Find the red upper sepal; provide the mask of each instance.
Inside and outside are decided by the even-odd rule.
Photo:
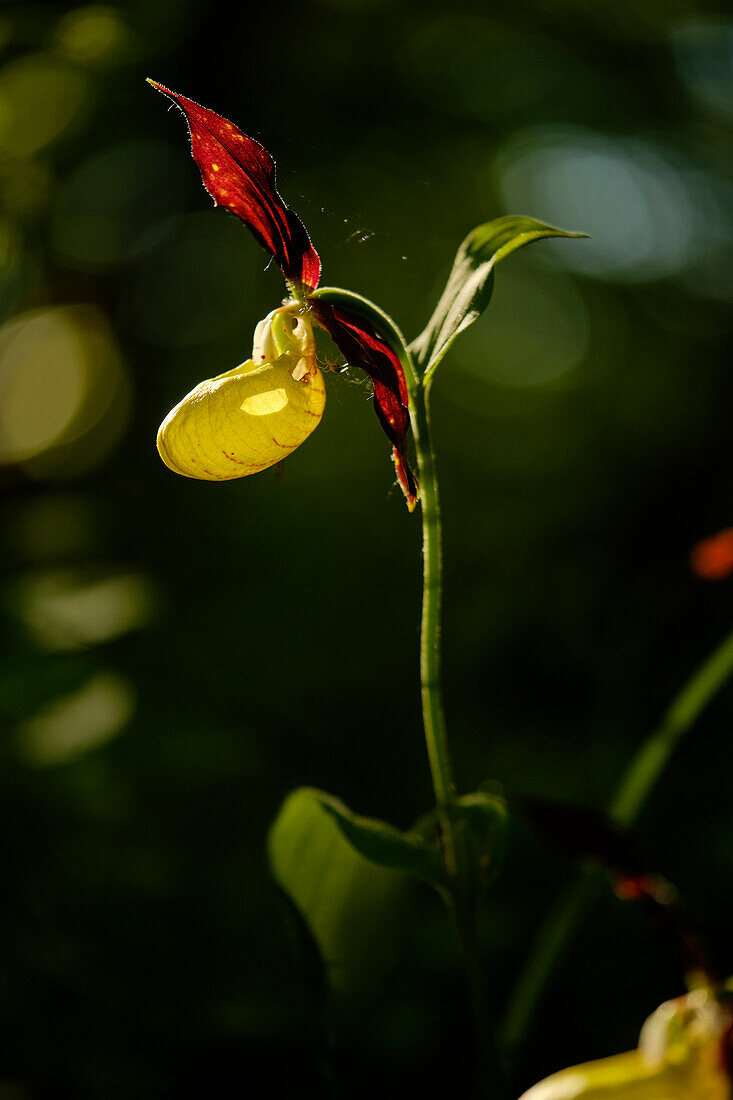
[[[273,256],[289,282],[298,283],[311,290],[317,288],[321,269],[320,260],[304,226],[296,214],[286,206],[276,189],[275,163],[270,155],[258,142],[244,134],[230,121],[149,79],[150,84],[171,99],[184,112],[190,132],[192,155],[201,172],[203,183],[215,202],[229,210],[244,222],[256,238]]]
[[[383,429],[393,445],[393,458],[398,481],[406,499],[409,510],[413,511],[418,499],[419,489],[406,457],[406,441],[410,425],[408,392],[403,368],[398,355],[377,333],[366,319],[315,298],[309,303],[317,321],[325,329],[351,366],[363,370],[371,379],[374,392],[374,407]]]

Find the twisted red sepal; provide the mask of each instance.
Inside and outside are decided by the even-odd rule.
[[[261,244],[272,254],[287,281],[301,283],[311,291],[317,287],[321,269],[320,260],[300,219],[285,204],[276,190],[275,164],[271,156],[258,142],[244,134],[228,120],[149,79],[150,84],[171,99],[184,113],[189,127],[192,155],[201,173],[204,185],[216,203],[226,208],[242,220]]]
[[[374,392],[374,407],[383,429],[393,445],[393,459],[398,481],[406,499],[409,510],[414,510],[418,497],[418,485],[406,458],[406,440],[410,425],[408,392],[402,365],[397,354],[375,331],[365,319],[316,299],[311,299],[311,307],[317,320],[328,333],[350,365],[363,370],[372,380]]]

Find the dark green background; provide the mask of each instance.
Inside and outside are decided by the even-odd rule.
[[[420,516],[406,514],[365,384],[329,376],[327,413],[315,436],[276,473],[223,485],[176,479],[153,448],[158,421],[191,386],[247,358],[254,325],[283,295],[279,275],[239,223],[213,208],[188,157],[184,120],[143,82],[147,74],[230,117],[273,151],[283,194],[307,225],[324,263],[324,282],[361,291],[391,313],[411,338],[427,320],[459,241],[474,224],[505,213],[528,214],[592,234],[592,240],[540,243],[500,267],[490,313],[440,367],[432,405],[445,517],[445,696],[460,789],[494,778],[503,790],[603,807],[631,755],[686,677],[731,627],[730,583],[706,584],[691,575],[688,551],[699,538],[733,522],[730,482],[730,369],[725,340],[731,300],[731,24],[715,4],[654,0],[423,4],[401,0],[344,0],[256,5],[127,2],[109,8],[116,38],[73,54],[66,5],[6,4],[0,13],[0,94],[9,67],[55,59],[84,78],[79,103],[67,125],[21,156],[0,124],[0,190],[8,245],[0,292],[6,319],[39,307],[91,303],[109,319],[131,384],[129,413],[117,443],[96,461],[85,438],[1,471],[3,579],[0,970],[0,1094],[4,1098],[238,1096],[256,1088],[270,1095],[328,1095],[306,989],[265,859],[265,832],[289,789],[311,783],[338,794],[356,810],[406,825],[431,805],[417,689]],[[417,889],[369,948],[353,994],[338,1007],[333,1072],[344,1097],[394,1096],[465,1084],[469,1055],[463,990],[448,922],[432,895]],[[552,1069],[634,1045],[643,1017],[684,983],[674,951],[640,911],[607,891],[562,965],[515,1073],[515,1094]],[[636,830],[647,861],[677,884],[720,969],[731,971],[730,721],[733,695],[718,698],[677,753]],[[511,826],[505,870],[492,891],[485,929],[496,1011],[572,862],[519,823]],[[48,643],[32,629],[23,593],[59,568],[77,582],[132,572],[152,594],[144,623],[100,644]],[[135,708],[116,738],[43,767],[24,750],[28,719],[101,673],[123,678]]]

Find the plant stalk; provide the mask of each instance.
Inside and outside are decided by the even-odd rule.
[[[420,383],[410,387],[412,427],[419,469],[423,540],[423,587],[420,656],[421,693],[425,738],[441,833],[441,840],[446,868],[450,879],[458,879],[459,861],[454,819],[455,789],[449,752],[442,695],[441,656],[442,568],[442,536],[439,491],[430,432],[429,407],[429,391]]]
[[[475,1034],[477,1095],[501,1095],[502,1075],[494,1039],[494,1029],[485,977],[472,882],[476,869],[469,866],[457,823],[456,794],[448,745],[442,694],[441,656],[442,578],[442,534],[439,492],[430,428],[429,401],[430,379],[418,379],[412,371],[406,371],[410,400],[411,422],[419,470],[423,536],[423,590],[420,657],[422,707],[425,737],[440,830],[444,862],[448,878],[449,906],[452,913],[472,1006]]]

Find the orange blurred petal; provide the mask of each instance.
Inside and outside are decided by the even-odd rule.
[[[723,530],[697,543],[693,548],[691,554],[691,566],[696,575],[706,580],[720,580],[725,578],[733,572],[733,527]]]

